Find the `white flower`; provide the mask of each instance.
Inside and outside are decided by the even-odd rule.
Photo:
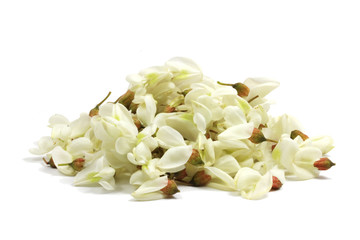
[[[132,196],[137,200],[153,200],[160,199],[164,197],[164,195],[160,190],[165,187],[168,183],[168,179],[167,176],[163,176],[155,179],[150,179],[141,184],[141,185],[137,190],[132,193]]]
[[[49,126],[52,130],[51,137],[42,137],[37,143],[37,148],[31,148],[30,151],[33,154],[38,155],[42,155],[51,151],[57,146],[61,146],[64,148],[74,139],[84,136],[90,127],[90,118],[88,114],[82,113],[79,118],[72,122],[71,122],[65,117],[61,115],[57,114],[50,117],[49,122]]]
[[[74,185],[79,186],[99,184],[107,190],[114,190],[115,186],[115,179],[114,181],[115,169],[111,167],[110,167],[108,163],[104,157],[102,157],[94,161],[88,166],[81,171],[76,174],[74,181]]]
[[[257,171],[247,167],[242,167],[237,173],[235,177],[235,183],[236,189],[240,192],[241,196],[247,199],[259,199],[266,195],[270,190],[272,186],[272,176],[269,171],[264,175],[262,175],[258,172]]]
[[[73,175],[77,172],[69,165],[63,165],[72,163],[75,159],[80,158],[85,158],[86,154],[91,153],[93,149],[91,148],[93,147],[92,143],[88,138],[82,137],[74,140],[69,143],[66,148],[66,151],[60,146],[55,147],[51,153],[51,156],[55,164],[55,165],[60,172],[66,175]]]
[[[272,153],[274,160],[279,162],[282,167],[286,169],[288,174],[293,174],[298,178],[302,180],[310,179],[318,176],[319,172],[317,168],[313,166],[314,162],[320,159],[322,155],[321,149],[313,146],[308,146],[305,144],[300,145],[299,143],[303,143],[300,137],[296,137],[293,141],[288,135],[284,134],[275,148]]]

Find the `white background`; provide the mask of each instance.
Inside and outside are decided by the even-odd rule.
[[[359,120],[358,116],[360,49],[359,25],[360,19],[358,1],[224,1],[135,1],[48,1],[0,1],[0,3],[1,157],[0,239],[131,239],[141,238],[156,239],[310,239],[322,238],[359,239],[358,223],[359,219]],[[194,59],[202,68],[205,75],[224,82],[242,81],[248,77],[269,77],[279,81],[282,85],[268,97],[277,101],[269,113],[274,115],[289,113],[301,120],[309,136],[323,134],[331,135],[335,140],[336,148],[330,153],[331,159],[338,164],[315,180],[296,182],[287,182],[280,191],[270,193],[263,200],[249,201],[230,193],[204,188],[185,188],[173,199],[148,202],[135,202],[130,195],[131,188],[122,185],[114,192],[109,193],[101,189],[73,187],[71,178],[60,175],[57,171],[46,167],[41,160],[30,155],[27,151],[39,137],[50,134],[46,121],[52,114],[60,113],[72,119],[89,110],[111,90],[113,100],[126,91],[125,76],[152,65],[160,65],[173,56],[184,56]]]

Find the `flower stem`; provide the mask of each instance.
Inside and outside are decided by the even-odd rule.
[[[266,139],[266,141],[272,142],[275,143],[279,143],[277,141],[270,139]]]
[[[217,82],[218,84],[228,86],[233,86],[233,84],[222,83],[218,81]]]
[[[256,97],[251,98],[248,102],[249,103],[253,101],[254,100],[260,96],[258,95],[254,96]]]
[[[109,91],[108,95],[99,103],[97,104],[95,108],[99,108],[100,105],[106,101],[111,94],[111,91]]]

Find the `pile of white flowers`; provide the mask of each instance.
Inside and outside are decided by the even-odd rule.
[[[54,115],[50,119],[51,136],[43,137],[37,142],[37,147],[30,150],[34,154],[44,156],[43,160],[49,165],[64,174],[74,176],[74,184],[92,186],[98,184],[109,191],[115,188],[115,176],[127,175],[131,184],[137,188],[131,195],[138,200],[151,200],[172,196],[179,191],[177,185],[207,186],[223,190],[237,192],[243,197],[249,199],[260,199],[271,190],[279,189],[287,178],[303,180],[317,177],[320,170],[326,170],[335,165],[325,156],[333,147],[333,140],[326,136],[311,138],[304,134],[297,121],[292,117],[287,115],[272,117],[267,114],[271,103],[263,97],[279,86],[278,82],[260,78],[248,78],[242,83],[228,84],[217,82],[203,75],[199,66],[190,59],[177,57],[166,62],[164,66],[150,67],[127,77],[130,86],[126,93],[113,102],[105,103],[110,94],[89,113],[82,113],[79,118],[71,122],[63,115]]]

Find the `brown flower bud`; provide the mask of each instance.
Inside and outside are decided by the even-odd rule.
[[[85,161],[86,160],[82,158],[78,158],[74,160],[70,165],[75,171],[81,171],[84,167]]]
[[[281,188],[283,184],[282,183],[277,177],[273,176],[272,177],[273,182],[271,190],[277,190]]]
[[[231,86],[235,89],[237,90],[238,96],[243,97],[247,97],[249,94],[250,90],[245,84],[241,83],[229,84],[218,82],[217,83],[221,85]]]
[[[315,161],[313,165],[315,167],[319,170],[327,170],[331,168],[332,166],[336,165],[336,164],[332,162],[329,158],[325,157],[324,158],[320,158],[320,160]]]
[[[180,171],[175,173],[174,176],[175,179],[181,181],[186,177],[187,177],[187,174],[186,169],[184,169]]]
[[[232,87],[237,90],[238,96],[243,97],[247,97],[249,94],[250,90],[245,84],[241,83],[237,83],[232,86]]]
[[[92,117],[99,114],[99,108],[98,108],[94,107],[96,108],[91,109],[89,113],[89,116]]]
[[[293,130],[290,135],[290,138],[293,139],[294,139],[298,136],[300,136],[304,141],[309,138],[309,137],[302,132],[298,130]]]
[[[197,149],[193,149],[192,152],[192,153],[189,159],[188,158],[188,163],[189,163],[195,166],[199,166],[204,165],[204,163],[201,158],[199,151]]]
[[[128,91],[117,99],[114,103],[119,103],[123,105],[127,108],[129,109],[130,105],[132,102],[134,98],[135,93],[130,90],[128,90]]]
[[[211,176],[205,173],[205,170],[204,170],[197,172],[193,177],[191,181],[191,183],[195,186],[204,186],[210,182],[211,180]]]
[[[167,186],[166,186],[159,191],[162,191],[165,195],[170,196],[175,194],[180,191],[178,190],[180,189],[178,189],[176,184],[174,180],[168,180],[168,182]]]
[[[133,116],[132,118],[134,123],[136,126],[138,130],[142,127],[141,123],[136,116]]]
[[[176,111],[175,107],[171,107],[170,105],[167,105],[164,110],[164,113],[168,113],[175,112]]]
[[[253,132],[250,138],[248,139],[253,143],[258,144],[267,140],[263,134],[258,128],[254,128]]]
[[[136,113],[137,107],[138,109],[139,104],[134,104],[132,101],[128,109],[133,113]]]

